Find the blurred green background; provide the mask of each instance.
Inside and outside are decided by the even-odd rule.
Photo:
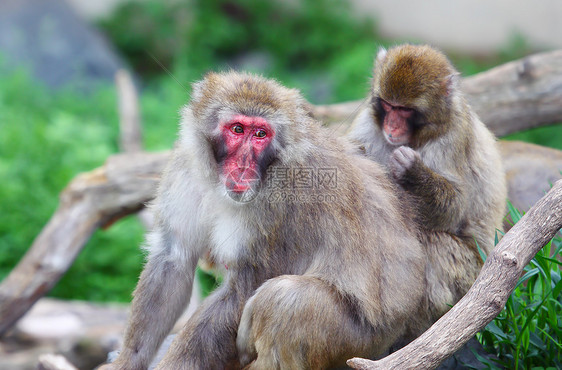
[[[177,135],[178,109],[189,100],[189,85],[208,71],[232,68],[254,71],[300,89],[312,103],[325,104],[363,98],[367,92],[373,59],[377,48],[405,41],[423,42],[423,40],[392,40],[381,38],[373,19],[359,19],[344,0],[306,0],[296,3],[271,2],[267,0],[166,2],[153,0],[123,4],[111,17],[99,22],[98,26],[116,47],[139,78],[141,89],[140,99],[145,148],[152,151],[170,149]],[[118,151],[118,126],[117,99],[114,85],[108,84],[86,95],[76,93],[71,87],[54,92],[32,79],[26,69],[8,73],[0,68],[0,176],[3,180],[0,184],[0,279],[4,278],[20,259],[55,210],[60,192],[75,175],[102,165],[108,156]],[[56,286],[49,296],[71,299],[128,302],[143,264],[143,256],[139,248],[143,238],[143,230],[136,217],[128,217],[106,230],[98,231],[87,245],[70,270]],[[534,51],[522,36],[514,36],[513,40],[495,53],[483,56],[449,54],[454,63],[465,76],[526,55]],[[562,149],[562,128],[558,125],[520,133],[511,137]]]

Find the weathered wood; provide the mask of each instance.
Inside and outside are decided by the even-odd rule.
[[[27,253],[0,286],[0,335],[4,334],[36,301],[50,290],[67,270],[94,231],[126,215],[137,211],[142,208],[145,202],[153,197],[160,173],[168,157],[168,153],[138,153],[111,156],[104,166],[88,173],[82,174],[75,178],[61,194],[60,205],[51,219],[35,240]]]
[[[121,69],[115,74],[115,82],[117,90],[119,119],[120,125],[120,148],[122,152],[137,152],[143,149],[140,112],[138,100],[138,95],[132,77],[128,71]]]
[[[522,211],[526,211],[540,199],[551,187],[557,180],[562,179],[562,151],[533,144],[516,141],[500,141],[499,146],[503,161],[506,176],[508,191],[508,198],[515,207]]]
[[[497,136],[501,136],[531,128],[558,123],[562,122],[562,50],[534,55],[496,67],[490,70],[463,79],[461,87],[469,102],[483,121]],[[367,104],[364,100],[350,102],[331,105],[322,105],[313,107],[313,113],[319,119],[328,123],[338,123],[337,129],[340,133],[347,128],[361,105]]]
[[[44,354],[39,357],[38,362],[37,370],[79,370],[75,366],[70,363],[65,357],[61,355],[51,354]]]
[[[477,280],[465,296],[421,336],[402,349],[378,361],[355,358],[348,360],[348,365],[356,369],[431,369],[436,367],[445,359],[458,349],[500,313],[522,273],[524,268],[541,248],[548,243],[562,227],[562,180],[558,180],[548,193],[527,212],[523,217],[504,237],[488,257]]]

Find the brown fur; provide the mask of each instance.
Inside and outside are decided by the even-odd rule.
[[[401,45],[386,51],[382,49],[377,57],[370,97],[372,104],[359,113],[347,136],[365,150],[367,156],[384,165],[394,174],[395,180],[417,204],[417,211],[414,215],[420,226],[420,239],[425,247],[432,269],[428,270],[428,281],[433,287],[429,296],[432,311],[438,316],[447,310],[443,302],[455,303],[469,288],[476,277],[481,264],[477,245],[487,254],[492,250],[497,229],[501,230],[505,207],[506,193],[505,176],[495,138],[467,104],[457,86],[457,71],[441,52],[429,46]],[[377,102],[379,97],[396,105],[414,109],[417,120],[408,148],[393,146],[383,136],[381,114]],[[416,154],[401,164],[396,161],[398,151]]]
[[[430,260],[418,239],[430,237],[436,248],[448,251],[458,247],[458,239],[446,233],[418,235],[417,225],[411,221],[409,201],[378,164],[353,153],[347,141],[335,139],[310,117],[307,104],[296,91],[259,77],[231,72],[211,75],[194,85],[191,107],[184,109],[181,134],[152,208],[156,217],[155,229],[146,237],[150,254],[136,291],[122,353],[112,366],[121,369],[144,369],[183,308],[190,293],[195,266],[199,257],[209,250],[216,260],[229,266],[223,284],[205,300],[177,337],[160,365],[159,369],[217,369],[244,366],[254,369],[322,369],[343,365],[348,357],[380,357],[397,341],[417,335],[456,299],[457,281],[466,281],[465,275],[474,275],[471,253],[457,253],[458,263],[444,269],[435,268],[434,263],[452,264],[447,251],[441,261]],[[247,203],[238,203],[227,197],[212,150],[219,122],[248,111],[258,114],[274,127],[277,135],[271,143],[276,155],[256,197]],[[337,175],[336,186],[301,187],[290,186],[279,189],[270,184],[276,171],[286,173],[289,184],[299,180],[299,170],[334,169]],[[279,190],[294,198],[275,198]],[[438,283],[428,283],[427,276],[437,279]]]

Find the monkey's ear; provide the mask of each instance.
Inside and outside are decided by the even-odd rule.
[[[192,84],[191,97],[190,102],[200,101],[203,96],[203,92],[205,83],[205,80],[201,80]]]
[[[204,92],[215,88],[220,78],[220,75],[214,72],[208,72],[203,79],[199,81],[192,84],[191,97],[191,102],[200,102],[205,96]]]
[[[446,96],[450,95],[453,91],[457,91],[459,87],[460,79],[460,75],[459,71],[454,73],[450,74],[443,79],[442,84],[443,87],[445,91]]]
[[[383,63],[386,58],[387,54],[387,50],[384,47],[380,47],[375,60],[375,64],[381,65],[379,64]]]

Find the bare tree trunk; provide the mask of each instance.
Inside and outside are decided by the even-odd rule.
[[[402,349],[378,361],[355,358],[348,361],[348,365],[356,369],[429,369],[437,367],[441,362],[451,355],[500,313],[513,290],[525,267],[540,249],[549,242],[562,227],[562,180],[558,180],[549,192],[526,213],[523,217],[504,237],[488,257],[478,278],[466,295],[421,336]]]

